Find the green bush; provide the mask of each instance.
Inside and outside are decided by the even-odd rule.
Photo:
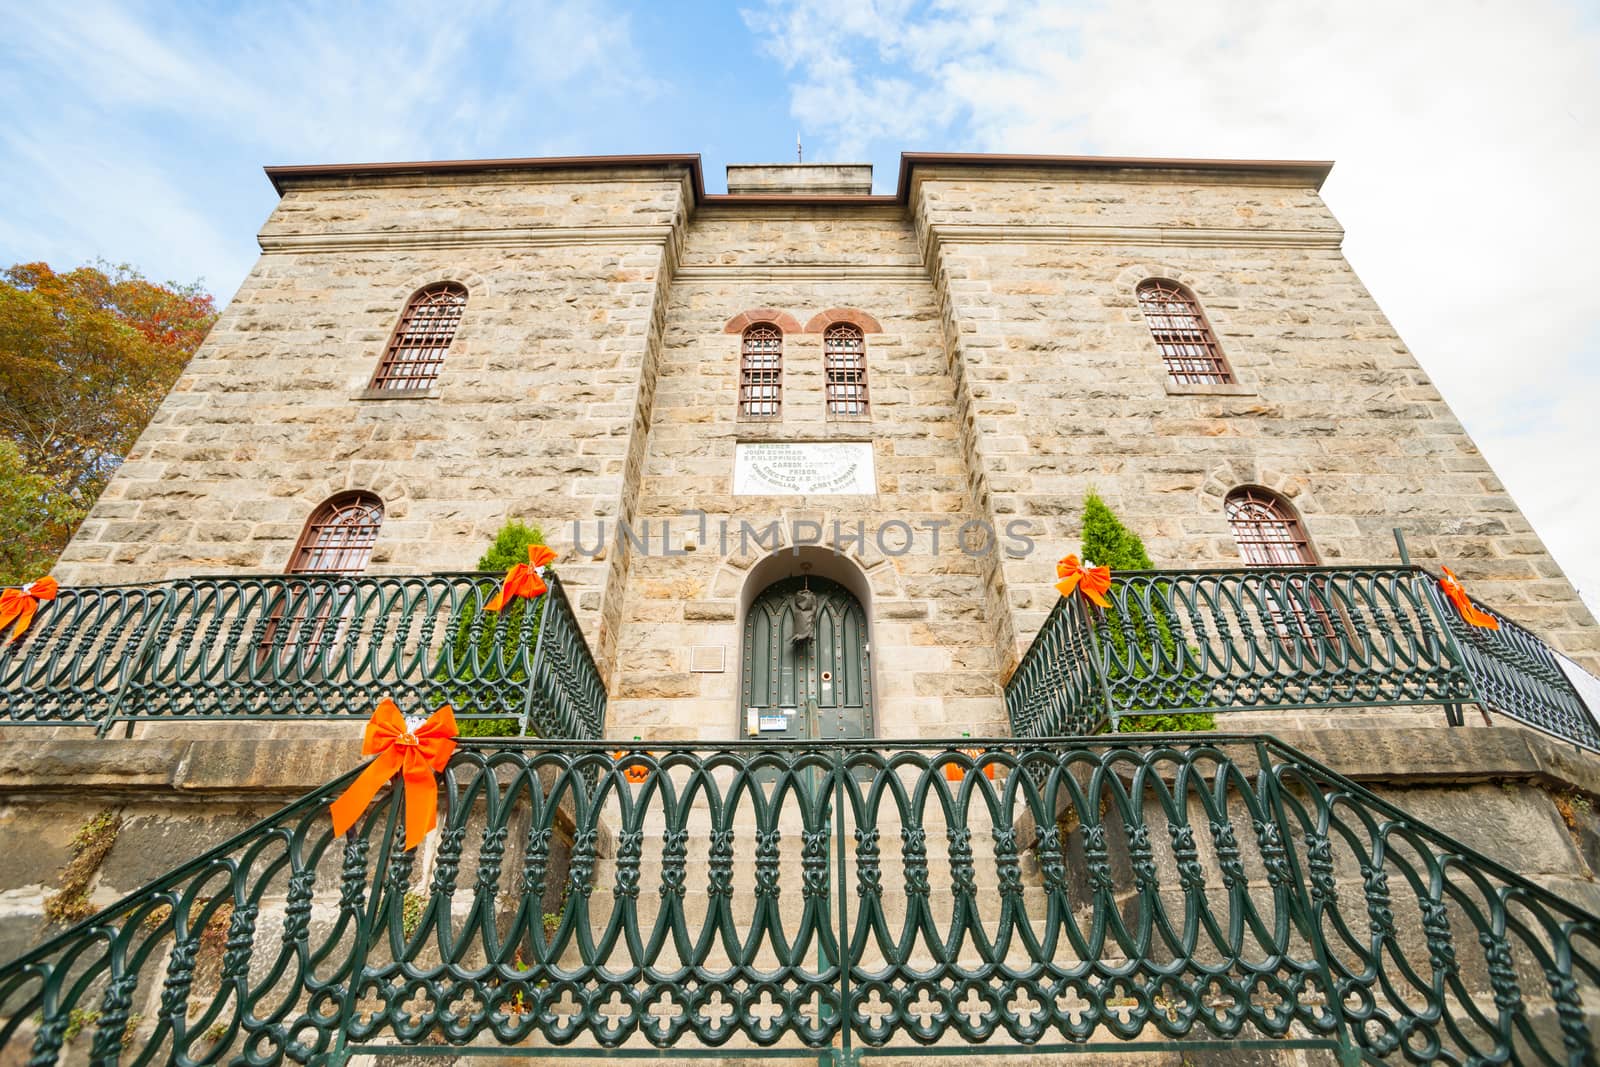
[[[519,520],[509,520],[498,532],[492,545],[477,562],[476,569],[481,572],[503,573],[515,564],[528,562],[528,547],[544,544],[542,530],[537,527],[529,527]]]
[[[1086,495],[1083,515],[1081,556],[1085,563],[1109,567],[1112,571],[1151,570],[1154,566],[1140,538],[1125,526],[1094,491]],[[1208,712],[1171,714],[1129,715],[1119,719],[1118,732],[1161,732],[1213,730],[1216,716]],[[1152,624],[1142,619],[1134,625],[1135,641],[1150,656],[1159,642],[1168,663],[1175,661],[1177,652],[1176,627],[1157,611]],[[1116,609],[1105,610],[1097,628],[1100,635],[1115,647],[1119,656],[1127,658],[1128,640]],[[1186,695],[1183,681],[1174,680],[1171,691],[1174,697],[1188,696],[1197,701],[1203,697],[1203,690],[1190,686]]]
[[[1085,498],[1082,526],[1082,558],[1098,566],[1106,566],[1114,570],[1151,570],[1154,566],[1139,537],[1126,527],[1092,489]]]
[[[501,576],[514,565],[528,562],[528,547],[544,544],[542,531],[537,527],[530,527],[518,520],[510,520],[499,530],[493,543],[477,563],[476,570]],[[517,598],[499,612],[486,614],[478,641],[478,654],[487,656],[494,646],[496,633],[517,633],[526,624],[530,626],[529,641],[536,641],[545,598],[541,597],[531,601]],[[464,737],[501,737],[522,735],[521,722],[518,718],[503,717],[490,719],[458,720],[458,735]],[[458,662],[466,658],[471,645],[471,627],[480,615],[475,604],[468,604],[460,611],[451,648],[452,658]],[[487,673],[478,679],[478,686],[520,685],[526,682],[526,672],[516,668],[499,676]],[[463,690],[452,694],[450,701],[457,714],[474,714],[476,702],[472,694]],[[442,663],[435,677],[448,678],[448,671]],[[529,612],[533,613],[532,622],[525,620]],[[530,723],[528,736],[535,734]]]

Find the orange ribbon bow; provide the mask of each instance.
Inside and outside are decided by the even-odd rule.
[[[46,576],[19,588],[7,588],[0,592],[0,632],[15,620],[15,625],[11,635],[12,640],[20,639],[31,623],[41,601],[49,601],[56,598],[59,586],[54,578]]]
[[[380,788],[398,772],[403,775],[405,794],[406,851],[416,847],[437,824],[437,791],[434,775],[444,769],[455,748],[456,723],[450,705],[443,706],[413,732],[392,700],[384,697],[375,710],[366,728],[362,754],[377,756],[331,807],[335,836],[342,836],[356,823]]]
[[[1454,605],[1464,621],[1476,627],[1498,630],[1500,625],[1498,619],[1475,606],[1455,575],[1449,568],[1442,568],[1443,576],[1440,580],[1440,585],[1447,599]]]
[[[488,611],[500,611],[511,599],[519,597],[533,599],[544,594],[548,587],[538,572],[556,559],[556,554],[544,545],[530,545],[528,549],[530,562],[526,564],[515,564],[509,569],[500,591],[484,608]]]
[[[1086,567],[1080,564],[1076,554],[1069,554],[1057,563],[1058,582],[1054,585],[1063,597],[1071,596],[1076,589],[1094,603],[1103,608],[1110,608],[1111,604],[1103,595],[1110,590],[1111,574],[1109,567]]]

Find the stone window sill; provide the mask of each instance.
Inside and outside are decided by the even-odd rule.
[[[353,395],[351,399],[358,401],[435,400],[441,397],[441,390],[437,385],[424,390],[398,390],[366,388]]]
[[[1222,384],[1179,383],[1169,378],[1164,383],[1166,395],[1175,396],[1255,396],[1259,393],[1253,385],[1241,382]]]
[[[740,423],[736,429],[736,444],[809,444],[870,443],[874,438],[867,432],[871,428],[862,424],[797,423],[786,426],[781,424]]]

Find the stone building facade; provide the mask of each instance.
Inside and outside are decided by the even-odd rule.
[[[62,558],[56,574],[68,584],[144,580],[204,573],[282,573],[318,504],[348,489],[377,495],[384,515],[367,569],[398,574],[469,568],[509,517],[544,529],[610,685],[609,732],[669,739],[738,737],[750,728],[751,620],[775,582],[838,590],[861,606],[858,661],[868,718],[840,729],[892,737],[1004,734],[1003,682],[1055,599],[1053,561],[1077,546],[1084,493],[1095,489],[1144,540],[1157,567],[1226,566],[1241,562],[1223,503],[1232,490],[1254,487],[1296,514],[1323,563],[1394,562],[1399,527],[1415,559],[1449,564],[1482,597],[1591,667],[1600,665],[1600,629],[1340,251],[1342,231],[1318,193],[1329,163],[921,155],[904,155],[895,195],[872,195],[870,168],[823,164],[729,168],[729,194],[706,194],[695,155],[270,168],[281,200],[261,231],[259,261]],[[368,389],[376,367],[412,295],[442,281],[465,288],[466,305],[434,385],[402,394]],[[1152,278],[1184,288],[1204,311],[1234,380],[1185,385],[1169,373],[1136,292]],[[739,492],[740,448],[848,445],[873,467],[839,492]],[[775,327],[781,346],[781,413],[753,419],[740,410],[741,350],[752,325]],[[829,414],[826,392],[829,328],[853,326],[865,351],[867,412]]]

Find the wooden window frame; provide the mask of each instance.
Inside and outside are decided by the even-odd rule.
[[[1308,532],[1296,509],[1278,494],[1255,486],[1240,486],[1229,492],[1224,501],[1224,510],[1235,544],[1248,567],[1277,567],[1316,566],[1319,561]],[[1279,529],[1287,536],[1247,538],[1241,536],[1241,527],[1251,530],[1269,526]],[[1242,517],[1239,513],[1243,508],[1263,509],[1270,514],[1267,519]],[[1284,558],[1283,548],[1291,549],[1294,558]]]
[[[742,421],[774,421],[782,418],[784,331],[774,322],[762,321],[749,324],[740,334],[740,349],[738,415]],[[768,343],[775,345],[769,350],[758,347]]]
[[[384,504],[376,494],[363,490],[353,490],[336,494],[319,505],[307,519],[284,573],[292,575],[335,575],[352,576],[364,573],[384,520]],[[353,528],[358,531],[370,530],[363,543],[358,542],[353,545],[332,546],[338,566],[316,565],[317,554],[329,551],[331,546],[319,546],[316,538],[321,530],[343,528],[340,516],[364,508],[370,521]],[[360,556],[357,563],[351,552]]]
[[[823,332],[825,414],[831,420],[865,420],[871,417],[868,377],[866,332],[854,323],[840,321],[830,324]],[[854,349],[836,345],[836,338],[849,337],[854,343]]]
[[[1148,330],[1160,354],[1169,379],[1180,386],[1235,386],[1239,384],[1200,302],[1189,287],[1167,278],[1149,278],[1136,285],[1135,295]],[[1171,305],[1183,305],[1179,311],[1171,311]]]
[[[419,289],[408,299],[367,388],[367,396],[424,396],[435,387],[464,316],[469,296],[467,287],[455,282],[439,282]],[[443,307],[446,311],[429,320],[425,329],[411,329],[422,310]]]
[[[1233,539],[1248,569],[1289,570],[1318,566],[1320,560],[1298,511],[1281,495],[1256,486],[1240,486],[1229,492],[1224,500],[1224,510]],[[1320,638],[1335,643],[1350,639],[1350,626],[1343,612],[1331,607],[1321,575],[1283,575],[1281,588],[1267,592],[1274,602],[1267,608],[1268,621],[1284,647],[1292,647],[1296,639],[1311,642]],[[1263,528],[1279,530],[1284,536],[1241,537],[1242,532],[1259,533]],[[1247,518],[1239,514],[1246,507],[1258,513]]]
[[[284,572],[289,576],[347,578],[365,573],[384,519],[384,502],[375,494],[357,489],[337,494],[320,503],[307,520]],[[288,585],[274,598],[255,655],[257,671],[272,659],[279,627],[286,627],[282,662],[292,662],[298,654],[313,657],[328,624],[335,616],[335,603],[343,602],[337,613],[342,627],[352,605],[345,599],[350,591],[348,583],[328,582],[325,591],[315,588],[323,583],[307,582]],[[364,539],[360,544],[336,546],[333,550],[336,567],[310,565],[329,549],[317,547],[316,538],[321,531],[336,527],[339,516],[359,509],[365,510],[369,521],[355,528]],[[289,603],[296,605],[290,614]]]

